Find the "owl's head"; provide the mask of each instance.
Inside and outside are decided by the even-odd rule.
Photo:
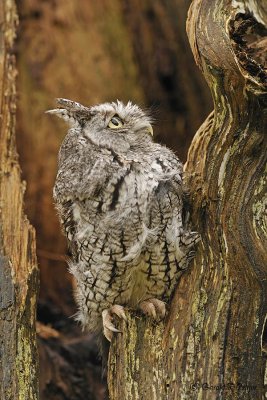
[[[143,144],[152,140],[153,132],[151,124],[152,120],[151,117],[137,106],[129,102],[126,105],[119,101],[110,103],[105,103],[90,107],[86,107],[76,102],[61,98],[57,100],[58,108],[46,112],[54,114],[66,121],[78,134],[88,138],[99,146],[108,146],[113,148],[118,146],[125,151],[134,145]]]

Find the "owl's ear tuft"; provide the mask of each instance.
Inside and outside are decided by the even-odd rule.
[[[57,104],[59,108],[63,108],[73,112],[74,111],[88,111],[91,109],[87,107],[86,107],[79,103],[68,99],[61,98],[57,98],[56,101]]]
[[[46,111],[46,113],[51,114],[53,114],[67,122],[71,127],[79,126],[84,126],[86,120],[88,120],[91,118],[87,115],[81,115],[81,113],[73,112],[70,111],[66,109],[60,108],[56,109],[54,109]]]
[[[92,112],[90,108],[84,106],[79,103],[67,99],[59,98],[56,100],[59,108],[46,111],[46,113],[53,114],[64,120],[71,126],[79,125],[82,126],[96,113]]]

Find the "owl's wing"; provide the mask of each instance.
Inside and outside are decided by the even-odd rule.
[[[163,149],[162,153],[157,157],[157,161],[161,167],[162,171],[163,177],[159,182],[157,189],[155,190],[153,202],[154,205],[151,209],[152,215],[151,219],[154,225],[162,227],[163,236],[166,241],[165,245],[166,249],[169,247],[174,249],[178,259],[181,259],[185,254],[187,258],[189,257],[190,249],[192,249],[199,239],[199,235],[195,232],[191,232],[188,221],[185,221],[185,214],[184,203],[185,190],[182,177],[183,177],[183,165],[173,152],[168,149]],[[167,241],[171,246],[167,245]]]
[[[73,156],[65,157],[61,162],[54,188],[54,198],[57,204],[67,201],[69,199],[76,199],[79,201],[88,200],[88,199],[97,201],[100,199],[107,201],[102,197],[112,197],[112,193],[107,191],[114,188],[114,197],[118,188],[123,181],[123,177],[127,175],[130,168],[129,164],[124,164],[118,160],[114,159],[117,157],[111,154],[107,154],[105,157],[96,152],[80,153],[77,150],[75,154],[75,159]]]
[[[57,204],[57,208],[59,213],[60,219],[61,224],[66,236],[67,237],[70,250],[75,259],[76,258],[77,252],[77,247],[76,242],[74,239],[77,229],[76,220],[75,222],[74,213],[74,209],[75,201],[74,199],[72,200],[67,200]]]

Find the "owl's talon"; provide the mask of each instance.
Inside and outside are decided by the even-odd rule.
[[[150,302],[148,301],[142,301],[144,302],[140,303],[140,308],[143,313],[155,319],[157,318],[155,306]]]
[[[113,336],[113,332],[110,330],[104,327],[103,329],[103,333],[106,338],[110,343],[111,341]]]
[[[117,333],[121,333],[121,331],[117,329],[113,323],[113,316],[114,314],[126,321],[127,319],[123,307],[119,305],[114,305],[108,309],[103,310],[102,314],[103,326],[103,332],[108,341],[111,341],[113,334],[113,332]]]
[[[121,318],[125,321],[127,321],[127,319],[126,315],[124,311],[124,307],[120,305],[113,305],[110,309],[111,313],[115,314],[120,318]]]
[[[113,332],[120,333],[122,332],[116,328],[112,323],[107,323],[105,326],[105,328]]]
[[[166,307],[164,302],[155,298],[151,298],[140,303],[139,307],[143,313],[155,319],[161,318],[160,319],[164,318],[164,317],[166,313]]]

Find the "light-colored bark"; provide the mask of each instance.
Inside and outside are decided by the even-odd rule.
[[[0,104],[1,125],[0,130],[0,396],[1,400],[36,400],[38,396],[37,357],[35,331],[36,294],[38,289],[38,274],[35,253],[35,231],[30,225],[23,211],[23,198],[25,185],[21,180],[15,141],[15,128],[16,94],[15,82],[16,76],[15,58],[13,50],[17,20],[16,6],[13,0],[3,0],[0,4],[1,33],[0,38],[0,89],[1,93]]]
[[[267,272],[266,209],[266,72],[260,62],[262,58],[262,43],[266,39],[267,11],[264,1],[194,0],[189,11],[187,31],[194,56],[208,83],[214,99],[214,111],[207,119],[196,134],[191,145],[186,166],[186,177],[190,193],[192,212],[192,224],[203,236],[196,257],[190,270],[182,276],[172,301],[167,320],[157,325],[140,316],[128,312],[128,323],[120,322],[122,333],[115,336],[111,346],[108,379],[111,400],[125,399],[130,400],[156,400],[160,399],[177,400],[188,399],[207,400],[264,399],[264,375],[266,360],[264,356],[264,326],[267,308],[266,293]],[[242,37],[246,37],[247,43],[242,42]]]

